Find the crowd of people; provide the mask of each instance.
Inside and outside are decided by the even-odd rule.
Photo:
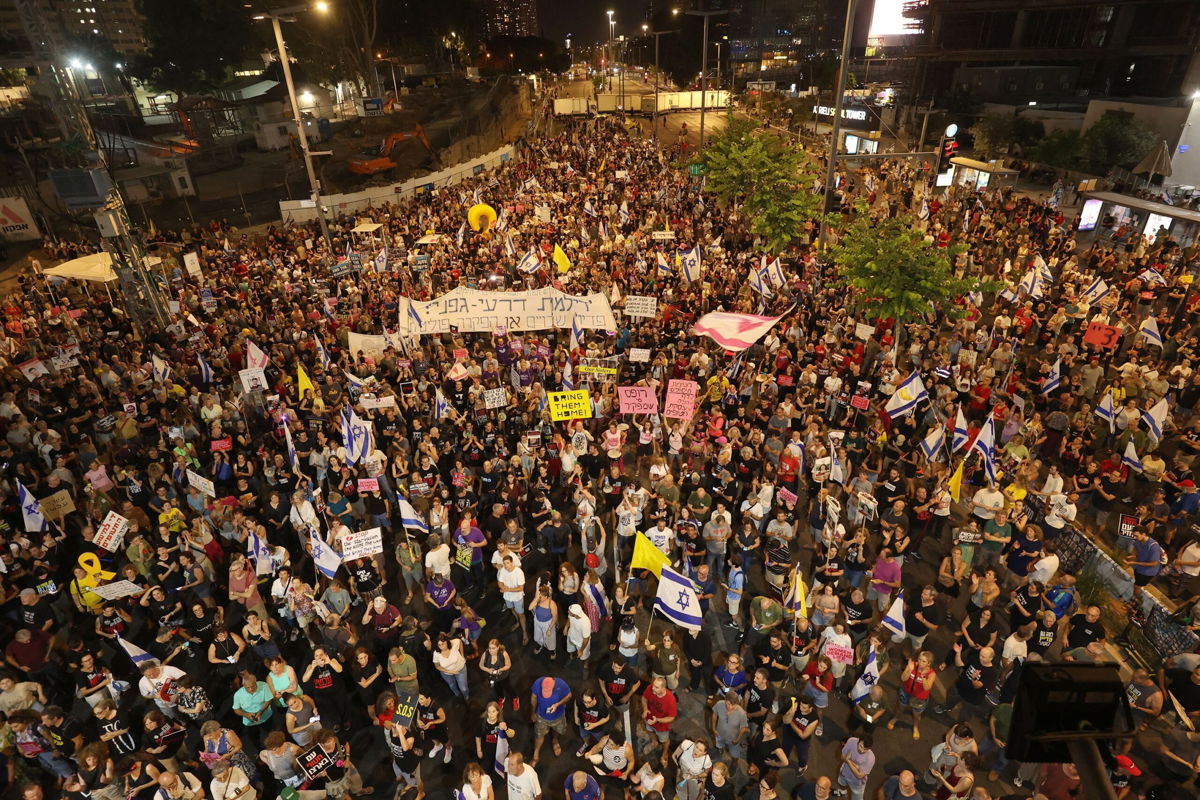
[[[1194,459],[1200,445],[1193,247],[1164,236],[1115,249],[1103,239],[1081,247],[1067,213],[1013,190],[933,194],[917,165],[899,161],[843,169],[838,198],[844,214],[910,215],[934,248],[965,244],[957,269],[1008,285],[905,325],[862,317],[812,244],[782,257],[783,285],[750,281],[763,255],[742,211],[722,207],[665,151],[609,119],[560,125],[497,170],[385,206],[335,217],[329,246],[312,223],[285,222],[248,236],[224,223],[164,233],[156,243],[171,325],[130,319],[121,302],[26,271],[4,305],[0,456],[6,505],[0,567],[5,604],[0,785],[16,797],[111,800],[396,797],[535,798],[910,798],[1087,797],[1073,764],[1018,763],[1005,755],[1022,665],[1039,661],[1134,662],[1115,642],[1116,589],[1060,567],[1066,545],[1085,538],[1112,552],[1141,603],[1150,591],[1187,611],[1200,595]],[[1179,652],[1157,674],[1138,667],[1127,680],[1137,732],[1102,751],[1119,798],[1193,787],[1200,764],[1200,658]],[[618,329],[499,331],[396,338],[381,354],[351,350],[349,333],[394,333],[410,299],[426,301],[459,286],[504,289],[550,286],[613,297]],[[643,539],[693,582],[704,625],[679,627],[651,612],[659,579],[633,557]],[[783,316],[752,348],[735,356],[690,330],[700,314],[715,310]],[[649,386],[661,401],[669,379],[696,380],[701,391],[691,419],[621,414],[616,386]],[[572,386],[590,389],[591,417],[552,422],[546,394]],[[481,200],[501,211],[502,229],[461,232],[467,208]],[[888,400],[915,371],[929,396],[893,419]],[[364,454],[346,448],[347,407],[372,431]],[[378,527],[381,550],[342,560],[352,536]],[[658,297],[653,319],[620,314],[626,295]],[[986,425],[995,430],[994,480],[973,444]],[[688,281],[675,252],[700,248],[703,276]],[[265,358],[265,386],[246,389],[238,373]],[[1082,339],[1097,320],[1117,330],[1105,348]],[[334,277],[328,267],[359,250],[363,269]],[[618,374],[571,372],[585,359],[608,359]],[[920,445],[941,428],[947,443],[930,458]],[[349,232],[367,220],[383,225],[371,242]],[[488,408],[483,393],[502,386],[509,404]],[[530,250],[541,256],[533,272],[516,268]],[[1062,385],[1042,392],[1057,362]],[[1165,397],[1169,415],[1145,417]],[[1155,317],[1162,343],[1143,333]]]

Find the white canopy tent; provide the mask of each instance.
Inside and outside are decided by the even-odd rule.
[[[108,252],[101,252],[77,258],[54,267],[44,270],[45,276],[102,283],[108,283],[117,280],[117,276],[113,268],[113,255]]]

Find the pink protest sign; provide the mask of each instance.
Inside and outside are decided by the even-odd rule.
[[[852,648],[830,643],[825,646],[825,655],[829,657],[832,662],[847,664],[852,664],[854,660],[854,652]]]
[[[694,381],[679,379],[672,379],[669,383],[663,410],[663,415],[670,419],[690,420],[694,414],[696,406],[696,397],[700,387]]]
[[[651,388],[638,386],[617,387],[620,403],[620,414],[655,414],[658,410],[657,397]]]
[[[780,487],[778,491],[779,496],[782,501],[794,505],[797,501],[797,495],[785,488]]]
[[[379,489],[379,483],[377,478],[360,478],[357,482],[357,487],[359,492],[376,491]]]

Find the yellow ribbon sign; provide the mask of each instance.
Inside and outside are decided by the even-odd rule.
[[[78,557],[78,565],[85,573],[85,577],[75,579],[80,595],[80,601],[90,608],[95,609],[105,601],[101,597],[90,590],[104,582],[110,580],[115,577],[115,573],[103,569],[102,565],[97,555],[93,553],[84,553]]]
[[[588,390],[579,390],[556,392],[548,392],[548,398],[552,421],[561,421],[575,419],[586,419],[592,417],[592,407]]]

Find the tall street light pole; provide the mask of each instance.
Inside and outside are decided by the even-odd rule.
[[[844,100],[844,95],[847,77],[855,13],[858,0],[847,0],[847,5],[840,62],[835,93],[830,148],[825,183],[825,199],[820,220],[818,247],[819,253],[824,251],[828,231],[826,221],[829,201],[833,196],[835,189],[836,165]]]
[[[306,134],[304,128],[281,25],[281,20],[293,21],[294,14],[312,9],[326,13],[330,7],[323,0],[310,6],[306,4],[286,7],[269,11],[255,17],[255,19],[270,19],[272,24],[297,133],[309,181],[311,194],[320,228],[329,253],[333,254],[333,245],[328,225],[321,202],[320,188]]]
[[[652,114],[652,120],[653,138],[657,141],[657,119],[659,115],[659,88],[661,75],[659,57],[659,39],[661,35],[679,32],[676,30],[668,30],[664,31],[646,31],[654,37],[655,47],[655,65],[654,88],[654,106]],[[643,25],[643,30],[647,27]],[[674,13],[678,13],[676,9]]]
[[[701,73],[701,98],[699,136],[699,150],[703,151],[705,144],[706,99],[707,85],[708,37],[709,25],[709,17],[729,13],[727,10],[707,11],[696,11],[688,10],[686,14],[694,16],[701,16],[703,20],[702,66]]]

